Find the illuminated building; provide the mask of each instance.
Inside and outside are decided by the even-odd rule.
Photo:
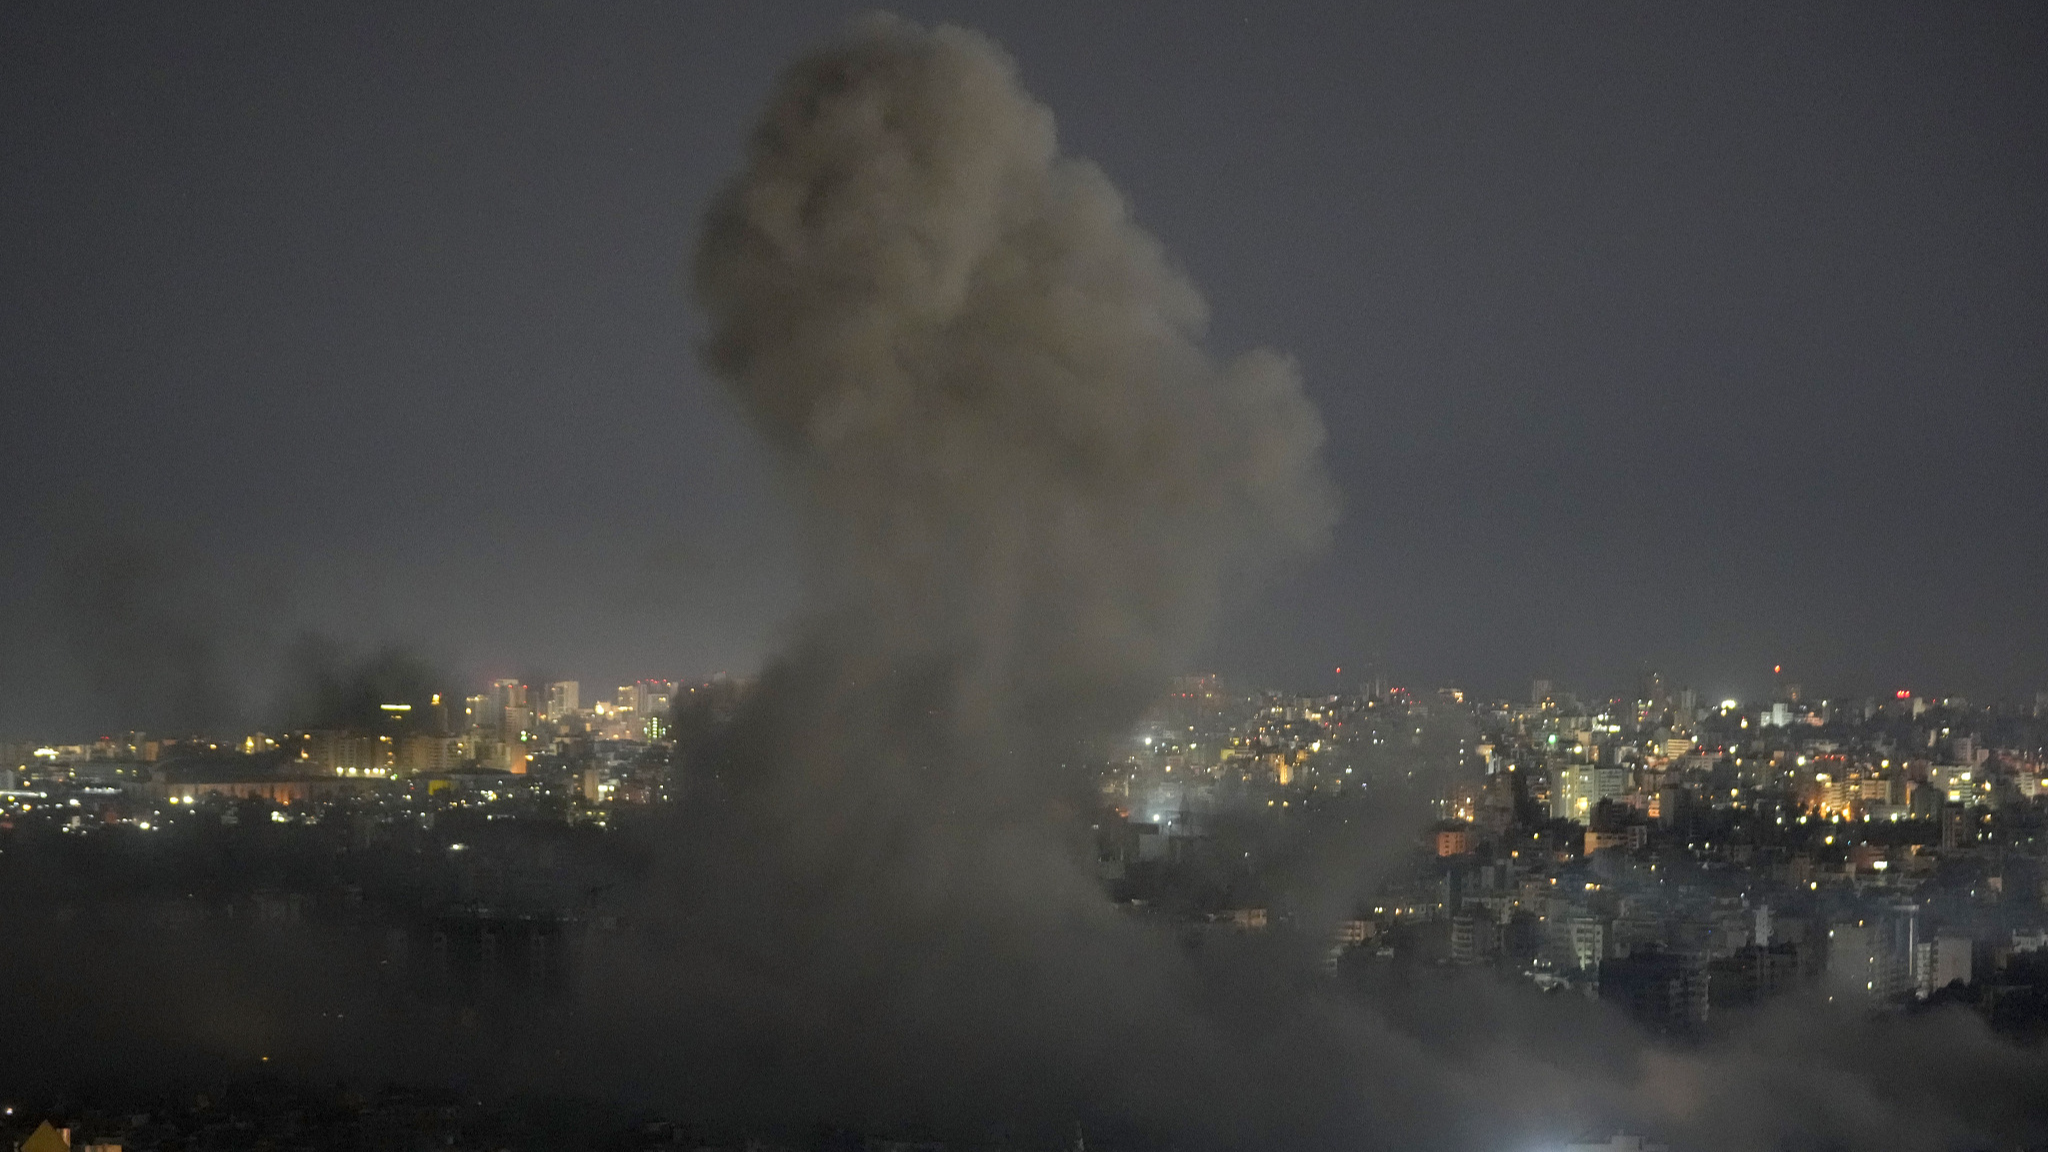
[[[515,679],[502,679],[491,682],[490,693],[494,707],[500,709],[527,706],[527,687]]]
[[[339,776],[389,776],[396,765],[396,744],[392,736],[360,733],[343,730],[321,730],[303,734],[300,739],[299,761],[309,771]]]
[[[676,688],[675,682],[656,679],[638,681],[635,686],[637,712],[642,716],[667,715],[671,707]]]
[[[469,730],[494,734],[498,731],[502,716],[492,710],[492,699],[488,694],[468,696],[465,701],[465,712],[466,726]]]
[[[1434,838],[1435,851],[1438,857],[1449,857],[1465,855],[1470,851],[1470,835],[1468,827],[1461,823],[1453,823],[1436,831]]]
[[[515,739],[479,741],[475,751],[476,759],[481,766],[516,775],[523,775],[527,773],[531,758],[524,744]]]
[[[547,684],[546,720],[557,725],[580,710],[580,683],[575,681],[560,681]]]
[[[467,758],[465,743],[461,738],[422,734],[414,734],[402,738],[399,744],[397,768],[408,773],[447,772],[459,767]]]
[[[132,795],[164,803],[192,803],[214,795],[239,799],[264,799],[284,806],[357,794],[372,785],[372,778],[365,776],[312,775],[302,772],[282,771],[272,766],[211,758],[196,758],[159,764],[150,781],[126,785],[126,790]]]

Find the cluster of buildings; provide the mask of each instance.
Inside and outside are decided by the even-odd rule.
[[[2048,1021],[2048,1003],[2023,987],[2048,988],[2048,696],[2018,708],[1903,692],[1877,699],[1815,699],[1784,682],[1765,701],[1704,700],[1651,674],[1628,697],[1582,700],[1539,680],[1525,700],[1478,700],[1453,687],[1418,692],[1375,679],[1346,694],[1235,693],[1214,676],[1183,678],[1098,772],[1097,866],[1114,900],[1221,932],[1295,930],[1279,875],[1301,830],[1384,840],[1427,829],[1396,868],[1370,876],[1373,894],[1328,942],[1333,973],[1380,961],[1491,969],[1538,986],[1610,998],[1655,1028],[1696,1028],[1713,1014],[1795,991],[1878,1006],[1963,998],[1997,1019]],[[310,820],[341,802],[359,819],[422,825],[458,815],[604,824],[614,811],[676,796],[673,725],[692,703],[730,702],[735,684],[642,680],[586,705],[580,683],[495,681],[457,705],[441,696],[384,701],[357,723],[246,735],[238,742],[163,741],[134,732],[81,745],[0,747],[0,831],[30,823],[82,834],[117,828],[156,832],[202,811],[206,820],[248,819],[234,802],[267,805],[266,821]]]
[[[378,702],[374,714],[292,731],[247,733],[238,739],[164,738],[134,731],[81,744],[0,743],[0,821],[57,821],[68,830],[86,832],[115,825],[156,831],[179,812],[209,799],[258,800],[301,812],[325,802],[369,800],[426,811],[490,800],[555,798],[563,812],[597,818],[611,805],[656,803],[672,788],[670,731],[678,699],[720,686],[650,679],[618,687],[610,698],[585,705],[577,681],[550,682],[537,690],[516,680],[499,680],[456,705],[441,695]]]
[[[1581,701],[1539,680],[1526,701],[1472,701],[1455,688],[1416,694],[1378,681],[1339,695],[1230,694],[1213,678],[1184,679],[1100,780],[1114,834],[1103,838],[1106,877],[1209,867],[1214,906],[1184,913],[1231,924],[1283,922],[1285,895],[1260,884],[1252,867],[1213,872],[1240,856],[1255,863],[1260,845],[1229,837],[1231,822],[1248,811],[1290,820],[1350,820],[1360,812],[1409,804],[1437,817],[1413,854],[1330,941],[1332,971],[1372,960],[1492,968],[1550,990],[1572,990],[1614,1001],[1653,1028],[1700,1027],[1714,1013],[1794,992],[1873,1006],[1960,999],[2017,1028],[2048,1027],[2048,952],[2047,694],[2020,708],[1901,693],[1878,699],[1818,700],[1783,682],[1767,701],[1705,700],[1649,674],[1631,697]],[[1171,886],[1129,889],[1150,900]]]
[[[1109,897],[1139,914],[1170,919],[1195,940],[1315,932],[1333,979],[1366,981],[1414,965],[1458,969],[1609,1002],[1653,1030],[1691,1032],[1730,1012],[1789,995],[1884,1011],[1960,1003],[2010,1032],[2048,1037],[2048,695],[2023,708],[1901,693],[1877,699],[1813,699],[1783,683],[1765,701],[1706,700],[1649,675],[1629,697],[1582,700],[1539,681],[1525,700],[1478,700],[1453,687],[1419,692],[1375,680],[1343,694],[1241,693],[1212,676],[1184,678],[1097,770],[1096,862]],[[63,845],[198,843],[198,833],[257,848],[272,826],[350,861],[305,891],[267,880],[207,895],[171,876],[164,909],[283,925],[326,915],[372,936],[419,1006],[459,1022],[480,1003],[535,1003],[563,994],[586,934],[624,930],[600,896],[622,881],[589,826],[676,796],[676,722],[728,714],[741,685],[642,680],[586,705],[580,684],[498,681],[472,696],[387,700],[354,721],[210,742],[126,734],[85,744],[0,746],[0,835]],[[1308,845],[1347,841],[1382,850],[1329,855],[1371,870],[1353,888],[1371,894],[1338,924],[1308,923],[1288,905]],[[224,1121],[204,1102],[180,1112],[76,1121],[99,1143],[165,1148]],[[451,1148],[482,1133],[396,1096],[346,1104],[347,1124],[430,1128]],[[1655,1148],[1619,1135],[1587,1149]]]

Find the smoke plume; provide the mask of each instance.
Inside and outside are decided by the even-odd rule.
[[[1127,718],[1199,644],[1226,584],[1317,543],[1333,514],[1319,464],[1320,424],[1288,360],[1265,350],[1220,363],[1201,346],[1206,308],[1095,166],[1059,155],[1051,115],[1019,89],[1012,65],[987,41],[959,29],[924,30],[878,18],[838,49],[803,62],[786,77],[754,139],[746,169],[712,208],[696,264],[698,291],[713,325],[706,356],[784,459],[809,517],[810,623],[804,662],[856,674],[865,707],[881,678],[912,685],[960,745],[937,779],[988,784],[988,743],[1019,752],[1017,775],[1041,772],[1045,742],[1099,733]]]
[[[412,708],[401,727],[424,728],[432,727],[431,701],[458,681],[418,652],[399,645],[387,645],[369,653],[356,653],[327,635],[311,631],[299,634],[284,654],[283,690],[272,710],[278,722],[291,729],[333,728],[396,731],[392,716],[382,708],[388,703],[404,703]]]
[[[1109,908],[1070,835],[1090,747],[1123,730],[1195,649],[1227,594],[1317,544],[1334,513],[1317,455],[1323,433],[1289,360],[1266,351],[1221,361],[1204,346],[1205,306],[1096,167],[1060,153],[1051,115],[1021,89],[1012,62],[980,35],[873,18],[783,76],[736,178],[710,209],[694,271],[711,329],[704,355],[778,455],[806,519],[808,604],[798,638],[728,728],[691,744],[695,791],[650,918],[662,945],[640,967],[621,954],[596,982],[619,1008],[606,1040],[650,1092],[706,1118],[1027,1137],[1078,1121],[1189,1147],[1479,1147],[1569,1137],[1602,1123],[1651,1128],[1699,1148],[1946,1147],[1987,1130],[2018,1131],[2039,1117],[1958,1110],[1896,1063],[1916,1043],[2020,1096],[2018,1058],[1968,1020],[1885,1029],[1800,1007],[1761,1014],[1723,1045],[1690,1052],[1649,1044],[1611,1012],[1451,978],[1416,981],[1385,1001],[1341,993],[1286,937],[1186,949]]]
[[[711,325],[704,355],[781,458],[806,522],[808,598],[799,637],[721,741],[695,758],[704,786],[674,881],[692,940],[674,983],[718,992],[692,1008],[692,1081],[719,1085],[688,1102],[793,1101],[834,1122],[899,1126],[1080,1115],[1118,1064],[1095,1046],[1125,1043],[1125,1022],[1156,1005],[1155,1030],[1200,1027],[1161,998],[1171,957],[1109,911],[1072,837],[1090,750],[1123,731],[1201,644],[1220,603],[1237,587],[1319,543],[1335,511],[1317,456],[1323,430],[1289,360],[1265,350],[1222,361],[1204,347],[1205,305],[1095,166],[1060,154],[1051,115],[1020,88],[1011,61],[975,33],[874,18],[783,77],[737,177],[710,208],[694,272]],[[1159,1083],[1161,1110],[1196,1099]]]
[[[54,605],[64,652],[75,667],[81,693],[97,705],[87,713],[103,726],[178,732],[204,731],[234,717],[238,701],[231,671],[238,640],[218,599],[202,579],[189,549],[90,520],[63,543],[56,572]]]

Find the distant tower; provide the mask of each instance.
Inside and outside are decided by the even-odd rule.
[[[1667,698],[1665,682],[1660,672],[1652,670],[1643,673],[1640,680],[1638,700],[1649,705],[1652,709],[1664,707]]]
[[[487,693],[465,697],[465,725],[467,729],[479,731],[494,735],[498,731],[502,721],[502,711],[493,709],[493,697]]]
[[[639,702],[639,725],[643,738],[651,742],[666,738],[671,722],[671,708],[676,684],[665,680],[644,680],[637,683]]]
[[[525,707],[527,703],[527,687],[515,679],[502,679],[491,682],[490,691],[495,707],[500,709],[516,707]]]
[[[557,681],[547,685],[546,719],[551,723],[560,723],[570,717],[580,709],[580,683],[575,681]]]
[[[502,679],[491,682],[491,694],[494,714],[492,718],[502,740],[512,740],[531,726],[532,713],[529,706],[527,686],[515,679]]]
[[[1941,846],[1944,851],[1953,851],[1975,843],[1975,830],[1970,821],[1968,810],[1959,804],[1945,804],[1941,810]]]

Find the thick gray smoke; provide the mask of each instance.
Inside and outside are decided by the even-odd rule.
[[[1094,165],[1059,155],[1051,115],[1019,89],[1011,64],[987,41],[957,28],[928,32],[880,18],[838,50],[803,62],[787,76],[754,140],[746,170],[711,210],[697,264],[697,285],[713,326],[707,357],[786,461],[810,517],[811,660],[852,661],[864,681],[877,670],[932,673],[949,729],[976,752],[941,767],[940,781],[978,775],[990,752],[1088,735],[1128,716],[1199,643],[1227,582],[1317,543],[1334,511],[1317,459],[1322,427],[1287,359],[1263,350],[1223,364],[1202,348],[1205,306]]]
[[[914,1131],[1082,1119],[1214,1146],[1495,1147],[1612,1122],[1655,1127],[1698,1148],[1947,1147],[1982,1127],[1941,1097],[1957,1080],[2020,1067],[1969,1021],[1884,1031],[1834,1016],[1767,1015],[1723,1048],[1688,1053],[1648,1046],[1611,1015],[1456,981],[1407,988],[1389,1007],[1340,996],[1281,942],[1191,954],[1111,912],[1063,834],[1090,744],[1121,729],[1199,643],[1226,593],[1319,541],[1334,511],[1317,459],[1322,430],[1288,360],[1262,351],[1223,363],[1203,347],[1204,305],[1095,166],[1060,154],[1051,115],[1021,89],[1010,60],[977,34],[876,17],[786,73],[737,177],[710,211],[695,271],[711,327],[705,355],[781,458],[808,521],[809,608],[796,643],[725,736],[692,749],[701,784],[664,895],[673,947],[637,975],[625,961],[597,982],[622,997],[617,1048],[647,1054],[644,1086],[693,1109]],[[1900,1075],[1902,1054],[1923,1042],[1940,1054],[1940,1074]],[[1840,1039],[1805,1042],[1807,1026]]]
[[[722,746],[700,751],[697,766],[731,807],[697,835],[679,873],[699,951],[683,983],[725,989],[696,1023],[759,1057],[698,1074],[733,1077],[732,1091],[795,1099],[847,1121],[898,1124],[1017,1112],[1073,1115],[1103,1065],[1073,1047],[1119,1042],[1112,1022],[1159,996],[1158,973],[1120,949],[1137,938],[1106,909],[1071,836],[1088,749],[1125,728],[1197,647],[1230,589],[1319,542],[1334,514],[1317,455],[1323,431],[1289,361],[1264,351],[1223,363],[1203,348],[1204,306],[1097,168],[1059,154],[1051,116],[1021,90],[1009,60],[978,35],[880,18],[790,71],[771,103],[744,170],[710,210],[695,272],[711,325],[706,356],[780,455],[807,520],[809,600],[800,636]],[[844,1059],[850,1036],[885,1061]],[[960,1096],[978,1068],[983,1101]]]

